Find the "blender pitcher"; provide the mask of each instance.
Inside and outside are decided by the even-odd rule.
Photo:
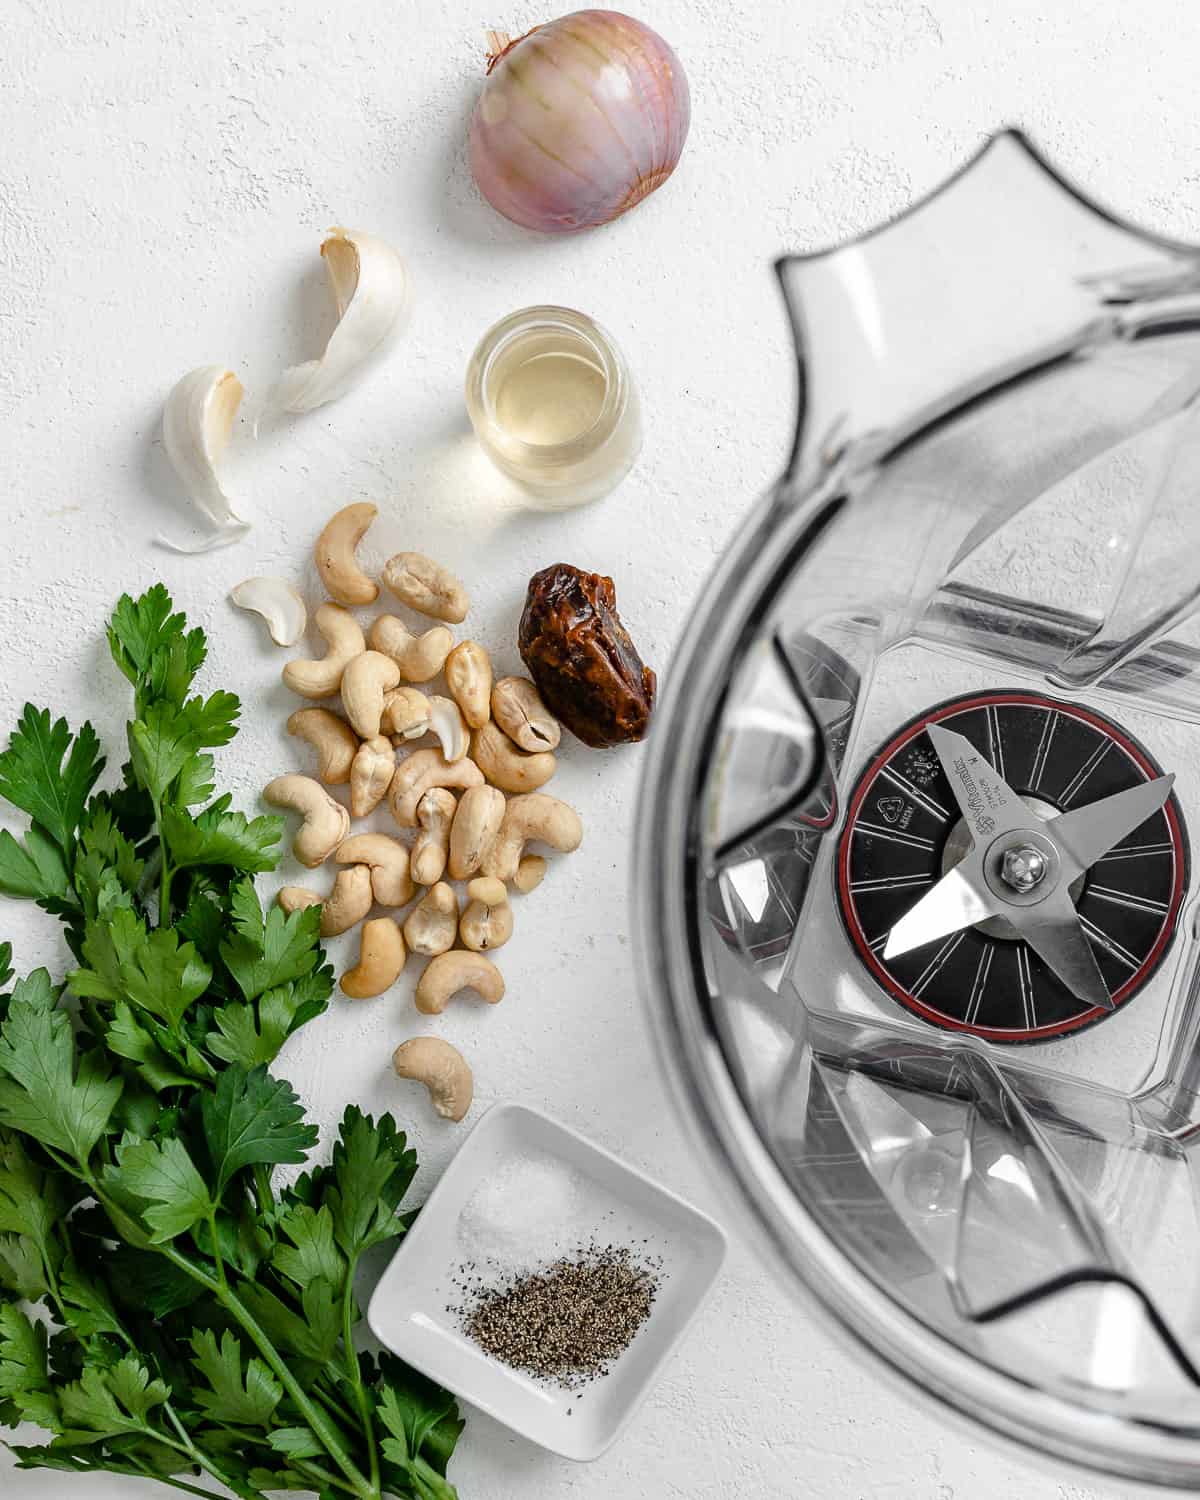
[[[643,789],[638,879],[642,981],[661,1052],[685,1109],[737,1197],[742,1222],[845,1332],[931,1397],[1023,1444],[1121,1476],[1178,1485],[1200,1481],[1200,998],[1190,837],[1200,826],[1200,252],[1124,225],[1066,184],[1019,133],[1003,132],[936,193],[894,223],[840,248],[778,265],[797,344],[800,422],[787,472],[746,522],[694,611],[657,714]]]

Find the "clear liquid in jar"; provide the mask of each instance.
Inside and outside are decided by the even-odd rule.
[[[553,446],[577,440],[594,426],[603,408],[607,389],[606,375],[584,341],[566,335],[538,332],[516,340],[503,353],[494,372],[494,409],[498,423],[511,438],[532,446]]]

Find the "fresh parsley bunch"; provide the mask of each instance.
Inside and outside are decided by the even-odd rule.
[[[60,987],[39,969],[0,996],[0,1421],[33,1421],[54,1435],[45,1447],[15,1447],[21,1466],[147,1476],[192,1495],[213,1495],[212,1481],[246,1498],[281,1489],[317,1491],[322,1500],[389,1495],[454,1500],[444,1469],[463,1425],[452,1397],[394,1360],[356,1351],[354,1277],[361,1256],[407,1228],[398,1210],[417,1164],[394,1120],[346,1109],[331,1160],[279,1191],[271,1180],[275,1164],[303,1162],[318,1139],[290,1085],[268,1071],[286,1037],[325,1009],[334,984],[319,943],[318,911],[263,913],[251,877],[274,867],[282,828],[277,817],[247,818],[214,794],[212,750],[233,738],[240,703],[231,693],[188,697],[207,648],[160,585],[118,604],[107,633],[114,660],[135,688],[122,786],[114,792],[93,791],[105,761],[90,723],[75,733],[29,705],[0,760],[0,793],[32,819],[23,840],[0,831],[0,892],[32,900],[62,919],[77,966]],[[11,980],[11,947],[0,944],[0,990]]]

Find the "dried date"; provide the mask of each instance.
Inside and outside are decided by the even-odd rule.
[[[645,665],[618,615],[612,579],[559,563],[532,576],[519,629],[519,652],[545,703],[558,720],[587,745],[599,748],[640,740],[647,732],[656,690],[655,673]]]

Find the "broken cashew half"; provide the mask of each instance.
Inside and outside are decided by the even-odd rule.
[[[494,786],[511,793],[533,792],[553,777],[557,764],[554,754],[548,751],[529,753],[520,750],[496,723],[488,722],[474,732],[471,747],[472,757],[486,777]]]
[[[454,643],[453,633],[443,625],[433,627],[419,636],[414,636],[397,617],[385,614],[378,617],[370,627],[369,642],[371,648],[389,656],[396,661],[405,682],[420,683],[430,680],[440,672]]]
[[[493,674],[490,658],[482,646],[471,639],[458,644],[449,654],[445,663],[445,674],[448,687],[470,727],[476,729],[487,723],[490,715],[490,703]]]
[[[345,837],[350,828],[350,816],[346,809],[329,795],[317,780],[298,774],[288,774],[274,780],[264,789],[263,798],[272,806],[299,812],[303,817],[303,821],[293,840],[293,853],[301,863],[311,868],[319,866]]]
[[[468,904],[460,919],[459,936],[465,948],[476,952],[501,947],[512,937],[513,917],[506,887],[502,881],[487,876],[471,880],[467,887]]]
[[[336,936],[346,931],[367,915],[373,903],[370,869],[363,865],[356,865],[339,871],[329,896],[322,903],[320,932],[322,937]]]
[[[356,752],[350,774],[351,813],[355,817],[365,816],[375,809],[387,794],[395,767],[395,754],[390,740],[380,734],[363,742]]]
[[[317,540],[314,551],[316,566],[331,598],[343,605],[363,605],[371,603],[379,596],[378,586],[358,565],[355,555],[357,545],[377,515],[377,506],[361,501],[348,506],[337,512],[327,523]]]
[[[318,753],[318,775],[321,781],[330,785],[346,784],[351,778],[351,767],[359,747],[358,737],[346,722],[330,710],[318,707],[310,707],[295,711],[287,720],[287,731],[306,742]]]
[[[416,816],[421,830],[412,846],[411,871],[413,880],[421,886],[433,886],[441,880],[446,867],[451,827],[455,817],[457,802],[452,792],[444,788],[436,787],[426,792],[417,805]]]
[[[482,863],[483,873],[506,882],[515,878],[525,843],[529,841],[541,842],[562,853],[572,852],[581,845],[583,834],[582,824],[577,813],[565,803],[544,793],[535,792],[513,797],[508,803],[498,838]]]
[[[411,952],[427,955],[444,954],[454,944],[458,925],[458,905],[454,890],[448,884],[438,883],[431,887],[409,914],[404,925],[404,935]]]
[[[522,855],[513,879],[513,886],[524,895],[532,892],[544,879],[547,869],[548,862],[542,855]]]
[[[403,551],[389,559],[383,568],[383,581],[390,591],[411,608],[421,613],[449,623],[459,623],[465,619],[469,608],[468,596],[461,583],[447,569],[420,553]]]
[[[431,724],[430,699],[416,687],[401,686],[388,691],[385,695],[380,731],[403,740],[417,739],[430,731]]]
[[[342,975],[340,986],[344,993],[352,999],[372,998],[382,993],[395,983],[407,960],[407,950],[400,927],[391,916],[366,920],[362,926],[359,963]]]
[[[287,886],[280,889],[276,895],[276,904],[288,915],[315,905],[321,905],[324,899],[320,894],[304,887]]]
[[[362,739],[379,737],[385,694],[398,685],[400,676],[399,668],[393,660],[382,653],[368,650],[353,659],[346,665],[340,686],[343,704],[349,721]]]
[[[373,899],[380,905],[391,907],[405,906],[413,897],[414,888],[410,873],[410,857],[408,848],[397,839],[385,834],[367,833],[353,835],[342,842],[334,854],[338,864],[360,864],[369,867]]]
[[[347,663],[366,650],[366,642],[361,628],[353,616],[336,604],[324,603],[315,611],[314,624],[329,648],[324,658],[309,660],[299,659],[291,661],[283,667],[282,680],[291,690],[305,697],[319,699],[332,696],[338,692]]]
[[[496,681],[491,694],[492,717],[518,747],[528,752],[551,751],[558,747],[561,737],[561,726],[546,707],[535,685],[527,678],[512,676]]]
[[[389,795],[389,805],[395,821],[402,827],[416,827],[416,808],[426,792],[435,786],[465,789],[483,784],[484,776],[474,762],[467,758],[451,763],[447,762],[439,749],[416,750],[399,764],[392,779]]]
[[[469,789],[462,795],[451,832],[449,851],[449,870],[452,879],[463,880],[476,873],[499,833],[506,807],[505,795],[493,787],[484,785]]]
[[[457,1049],[443,1039],[435,1037],[417,1037],[403,1043],[394,1050],[393,1065],[397,1076],[424,1084],[428,1091],[432,1105],[440,1117],[456,1122],[461,1121],[470,1109],[473,1097],[473,1078],[469,1066]]]
[[[498,968],[480,953],[458,950],[443,953],[433,958],[423,973],[416,989],[415,1000],[417,1009],[424,1014],[441,1014],[453,996],[466,989],[474,991],[490,1004],[499,1003],[505,992],[504,980]]]

